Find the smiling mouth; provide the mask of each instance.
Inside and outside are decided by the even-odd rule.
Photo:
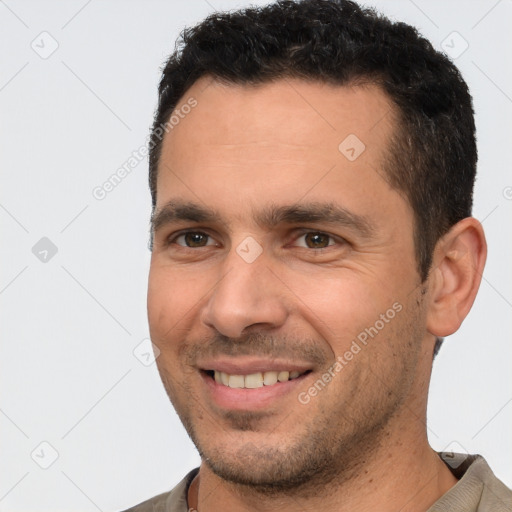
[[[272,371],[260,372],[243,375],[234,375],[215,370],[207,370],[203,372],[210,378],[214,379],[217,384],[223,386],[236,389],[253,389],[271,386],[299,378],[311,372],[311,369],[304,372],[294,371]]]

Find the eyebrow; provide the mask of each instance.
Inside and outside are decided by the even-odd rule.
[[[312,202],[307,203],[299,203],[283,206],[278,206],[272,205],[265,208],[255,216],[257,223],[263,226],[272,227],[282,223],[297,224],[304,224],[323,223],[342,226],[353,229],[366,237],[370,237],[374,233],[374,228],[367,217],[353,213],[337,204],[330,202],[326,203]]]
[[[375,232],[374,227],[366,216],[356,214],[332,202],[323,203],[315,202],[310,202],[279,206],[272,204],[255,213],[254,218],[257,224],[265,228],[271,228],[281,224],[304,224],[323,223],[350,228],[366,238],[370,238]],[[170,222],[185,221],[197,223],[217,223],[227,226],[219,213],[214,210],[193,202],[184,202],[180,200],[171,200],[153,214],[151,218],[151,226],[153,233]]]
[[[170,223],[179,221],[198,222],[196,223],[207,222],[222,222],[219,214],[213,210],[192,202],[184,202],[180,200],[171,200],[158,210],[153,213],[150,221],[152,231],[156,231],[163,226]]]

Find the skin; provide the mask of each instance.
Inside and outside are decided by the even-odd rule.
[[[467,314],[476,295],[486,256],[485,240],[480,223],[471,217],[458,223],[437,243],[431,275],[423,284],[418,273],[413,240],[413,213],[404,195],[389,186],[382,166],[394,126],[393,106],[377,86],[340,87],[289,79],[253,87],[226,85],[204,76],[187,91],[177,108],[193,96],[199,103],[164,139],[158,175],[154,239],[148,291],[148,313],[152,342],[161,350],[156,362],[167,393],[202,456],[201,471],[189,490],[189,506],[202,511],[336,510],[425,511],[457,481],[426,441],[426,406],[435,337],[453,334]],[[227,364],[231,368],[252,368],[263,362],[293,366],[310,372],[260,400],[252,400],[261,390],[235,390],[226,398],[205,371]],[[301,205],[306,208],[323,204],[335,205],[351,213],[342,223],[334,224],[324,219],[263,222],[264,209]],[[194,203],[217,213],[215,219],[181,220],[162,214],[170,203],[176,204]],[[351,133],[364,142],[365,150],[352,162],[337,147]],[[349,361],[345,356],[359,334],[378,324],[377,332]],[[305,404],[298,400],[330,369],[332,379]],[[236,248],[256,249],[262,252],[249,264]],[[345,357],[346,364],[336,373],[332,368],[338,357]],[[388,310],[400,307],[392,319]]]

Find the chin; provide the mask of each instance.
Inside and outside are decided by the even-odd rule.
[[[203,459],[210,469],[219,477],[234,484],[266,494],[282,493],[288,491],[294,491],[313,479],[317,473],[324,470],[310,459],[306,460],[297,451],[296,446],[289,449],[267,447],[259,448],[251,443],[244,444],[234,453],[227,453],[218,449],[211,449],[208,456],[204,455]]]
[[[237,486],[239,491],[267,495],[292,495],[304,497],[317,494],[320,487],[328,485],[333,478],[344,479],[336,468],[344,457],[339,451],[333,449],[333,444],[320,436],[304,431],[301,435],[289,436],[285,439],[276,435],[274,440],[268,433],[257,434],[253,432],[234,432],[222,439],[221,435],[198,440],[195,435],[191,435],[205,465],[218,477]],[[350,463],[344,466],[346,477],[350,472]]]

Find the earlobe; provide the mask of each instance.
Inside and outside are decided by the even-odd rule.
[[[427,321],[427,330],[435,336],[442,337],[450,335],[457,331],[472,306],[480,284],[486,258],[487,248],[484,232],[479,221],[472,217],[468,217],[454,225],[439,241],[434,252],[433,269],[429,278],[430,300]]]

